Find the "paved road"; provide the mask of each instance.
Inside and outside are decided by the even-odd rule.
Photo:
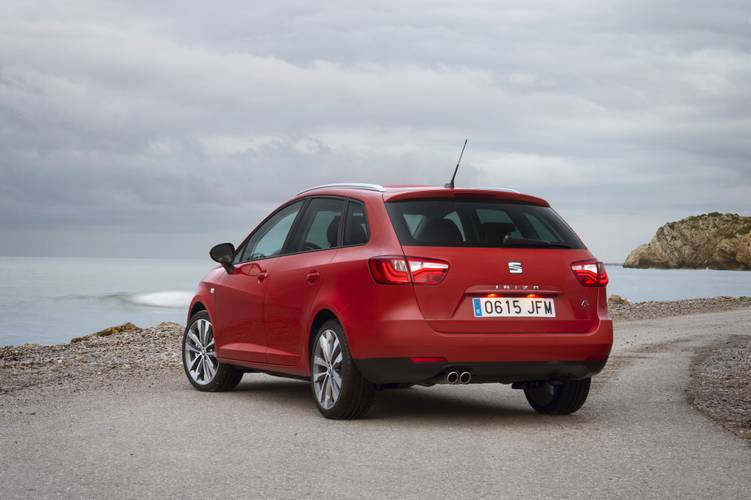
[[[368,419],[350,422],[328,422],[317,415],[306,383],[249,374],[235,393],[198,394],[178,373],[149,388],[149,380],[123,391],[79,395],[43,405],[25,405],[0,421],[0,497],[150,497],[211,498],[216,497],[339,498],[536,497],[747,498],[751,487],[751,447],[694,411],[684,400],[692,348],[727,334],[750,334],[751,309],[732,312],[619,324],[613,360],[595,383],[588,403],[579,413],[566,417],[539,416],[529,410],[522,393],[500,385],[446,386],[382,392]]]

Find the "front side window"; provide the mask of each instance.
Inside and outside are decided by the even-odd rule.
[[[584,248],[583,243],[561,218],[551,208],[526,203],[465,199],[400,200],[387,203],[387,211],[401,243],[407,246],[498,247],[579,248]]]
[[[290,247],[290,252],[295,252],[330,249],[338,246],[339,231],[345,204],[345,200],[330,198],[313,198],[307,208]]]
[[[253,235],[248,242],[238,262],[245,262],[267,258],[276,256],[281,254],[286,240],[292,226],[303,204],[303,201],[298,201],[284,208],[276,213],[259,228]]]

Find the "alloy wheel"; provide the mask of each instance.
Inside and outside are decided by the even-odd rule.
[[[195,383],[203,385],[211,383],[217,372],[218,366],[213,335],[213,328],[210,322],[205,319],[197,319],[190,327],[185,337],[184,350],[185,355],[184,360],[188,374]]]
[[[313,363],[313,381],[316,397],[321,407],[328,410],[335,405],[341,392],[342,381],[341,372],[343,357],[341,344],[335,332],[328,328],[319,336],[314,350]]]

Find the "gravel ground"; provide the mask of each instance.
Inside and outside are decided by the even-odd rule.
[[[737,435],[751,442],[751,337],[737,335],[701,349],[697,353],[691,365],[691,382],[688,389],[688,399],[693,406]]]
[[[717,312],[747,307],[751,307],[751,297],[721,297],[683,300],[675,301],[649,301],[634,303],[610,299],[608,306],[611,317],[615,320],[641,320],[710,312]]]
[[[29,344],[0,348],[0,408],[12,407],[21,400],[44,398],[67,392],[72,393],[104,387],[115,391],[131,378],[157,385],[163,373],[180,371],[180,341],[184,326],[174,323],[163,323],[155,327],[143,329],[131,324],[120,325],[83,337],[75,338],[71,343],[48,346]],[[720,297],[667,302],[613,303],[609,305],[611,315],[617,322],[649,319],[751,307],[751,298]],[[734,371],[735,376],[743,373]],[[723,365],[718,369],[724,372]]]
[[[180,343],[183,327],[175,323],[163,323],[155,327],[142,329],[130,324],[115,327],[84,337],[77,337],[72,343],[47,346],[28,344],[0,348],[0,407],[13,404],[15,399],[51,396],[61,392],[78,392],[93,388],[122,385],[129,378],[150,378],[157,382],[159,371],[180,369]]]

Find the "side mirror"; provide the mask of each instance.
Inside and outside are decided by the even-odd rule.
[[[231,243],[221,243],[212,248],[209,253],[211,259],[223,266],[227,272],[231,272],[235,268],[232,264],[235,254],[235,246]]]

